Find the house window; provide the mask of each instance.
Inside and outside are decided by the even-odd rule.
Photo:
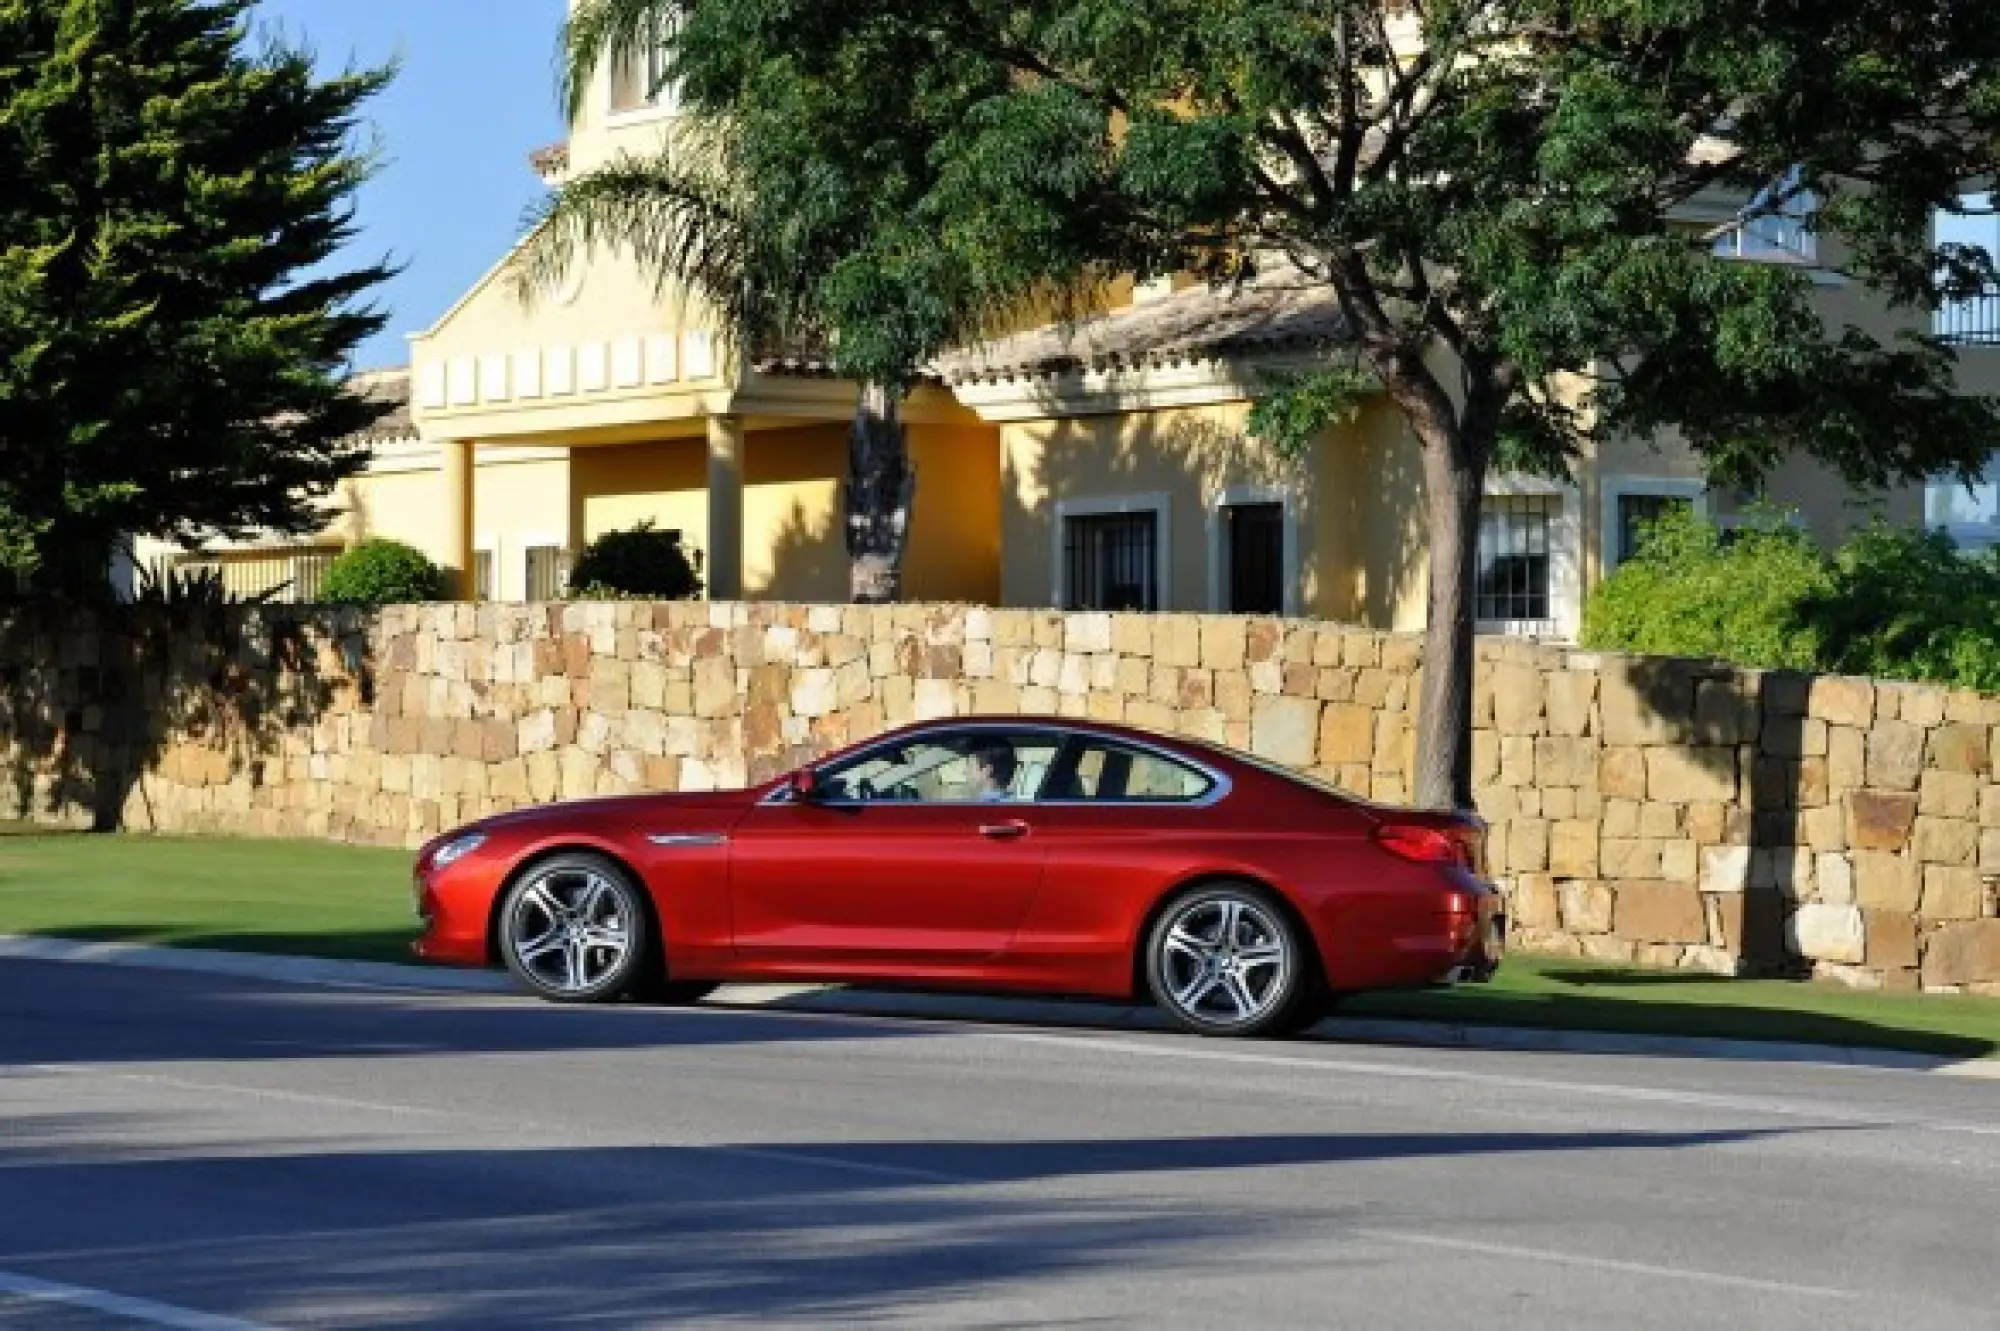
[[[1229,613],[1276,615],[1285,612],[1285,513],[1282,501],[1227,503],[1220,508],[1223,568],[1222,609]]]
[[[679,103],[678,86],[671,78],[670,57],[671,29],[662,29],[614,65],[612,83],[612,111],[617,114],[674,109]]]
[[[1817,264],[1817,239],[1811,223],[1819,208],[1818,195],[1800,188],[1801,173],[1795,168],[1756,193],[1740,213],[1739,222],[1714,240],[1714,253],[1721,257],[1753,262],[1810,265]]]
[[[474,599],[481,602],[491,601],[494,597],[495,558],[492,550],[479,550],[474,553]]]
[[[530,546],[526,551],[526,599],[530,602],[547,602],[561,599],[567,591],[569,567],[569,553],[562,546]]]
[[[1158,583],[1159,543],[1159,514],[1153,511],[1064,516],[1063,521],[1064,609],[1151,611],[1161,608]]]
[[[1935,223],[1936,242],[1940,247],[1953,246],[1984,252],[1990,261],[2000,261],[2000,217],[1993,212],[1996,196],[1991,193],[1963,195],[1958,209],[1937,212]],[[1935,316],[1934,332],[1941,340],[1954,345],[2000,346],[2000,289],[1942,303]]]
[[[1484,623],[1540,623],[1552,620],[1551,571],[1551,533],[1562,499],[1554,495],[1487,496],[1482,506],[1478,538],[1475,595],[1475,618]]]
[[[1695,504],[1690,496],[1639,492],[1618,494],[1615,499],[1615,540],[1613,566],[1621,565],[1638,554],[1646,539],[1651,526],[1670,514],[1691,513]]]

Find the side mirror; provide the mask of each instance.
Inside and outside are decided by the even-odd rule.
[[[795,800],[806,803],[815,802],[823,796],[825,788],[821,785],[817,772],[811,768],[802,768],[792,773],[788,783],[790,792]]]

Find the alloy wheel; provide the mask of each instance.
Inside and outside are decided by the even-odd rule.
[[[605,868],[585,860],[556,862],[537,870],[517,887],[509,903],[505,937],[508,961],[518,975],[544,996],[584,1000],[614,992],[629,973],[640,938],[635,904],[629,888]]]
[[[1149,972],[1156,998],[1182,1023],[1204,1033],[1231,1034],[1259,1033],[1281,1026],[1300,993],[1298,950],[1289,925],[1274,906],[1244,891],[1222,891],[1197,894],[1171,907],[1154,930]]]

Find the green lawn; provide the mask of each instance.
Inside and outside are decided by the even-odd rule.
[[[410,888],[411,855],[403,851],[303,842],[14,833],[0,836],[0,932],[354,959],[408,961],[417,928]]]
[[[379,960],[406,960],[414,931],[406,852],[309,843],[18,833],[0,836],[0,932]],[[1586,1030],[1777,1040],[1900,1049],[1966,1057],[2000,1055],[2000,999],[1858,993],[1831,986],[1749,981],[1515,955],[1488,986],[1356,998],[1341,1008],[1344,1015]]]

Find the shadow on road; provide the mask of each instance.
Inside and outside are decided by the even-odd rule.
[[[1400,1161],[1691,1149],[1785,1135],[1760,1131],[1326,1134],[1054,1141],[839,1141],[562,1149],[310,1150],[120,1159],[103,1123],[28,1120],[0,1146],[0,1167],[18,1204],[0,1212],[0,1268],[94,1281],[115,1269],[121,1286],[165,1298],[185,1287],[193,1305],[275,1321],[330,1306],[369,1324],[624,1325],[685,1319],[922,1317],[922,1309],[971,1294],[1001,1300],[1056,1277],[1171,1265],[1180,1280],[1258,1260],[1272,1242],[1309,1240],[1317,1263],[1370,1261],[1344,1248],[1341,1230],[1364,1222],[1359,1208],[1320,1204],[1294,1212],[1228,1177],[1247,1170],[1341,1168]],[[1089,1183],[1118,1175],[1139,1189],[1110,1193]]]

